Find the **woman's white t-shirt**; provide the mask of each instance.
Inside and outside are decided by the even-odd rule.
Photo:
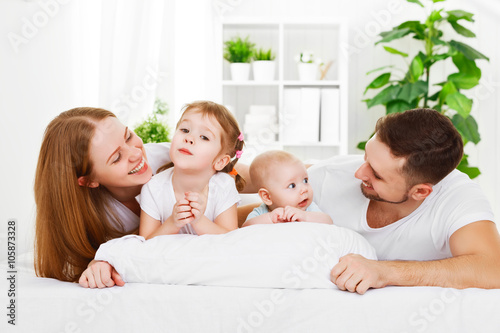
[[[354,177],[355,172],[363,162],[363,155],[337,156],[314,165],[308,171],[310,183],[314,191],[314,200],[322,211],[330,215],[335,225],[352,229],[364,236],[375,249],[380,260],[435,260],[452,257],[449,242],[451,235],[463,226],[477,221],[486,220],[495,221],[489,202],[479,186],[466,175],[458,170],[453,171],[437,184],[433,186],[433,191],[416,210],[409,215],[391,224],[381,228],[372,228],[368,225],[366,217],[370,200],[363,196],[360,187],[362,182]]]
[[[170,143],[150,143],[144,145],[149,166],[153,170],[153,175],[156,174],[157,169],[170,162],[169,152],[170,148]],[[116,199],[112,198],[110,202],[110,206],[113,210],[119,220],[122,224],[124,232],[130,232],[139,227],[140,218],[128,208]]]

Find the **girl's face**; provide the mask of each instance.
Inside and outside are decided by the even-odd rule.
[[[102,120],[97,124],[94,136],[91,143],[90,152],[90,158],[93,163],[93,173],[90,180],[93,182],[88,186],[93,187],[100,184],[104,186],[111,192],[116,189],[141,185],[145,184],[152,176],[152,171],[148,163],[142,140],[131,130],[123,125],[117,118],[109,117]]]
[[[185,113],[181,119],[171,142],[170,157],[176,168],[180,168],[184,170],[206,170],[210,168],[217,171],[221,170],[228,162],[220,162],[225,156],[230,157],[221,152],[222,148],[221,139],[222,129],[217,120],[209,116],[205,116],[200,112],[195,110]]]

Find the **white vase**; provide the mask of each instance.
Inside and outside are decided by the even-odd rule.
[[[316,64],[312,63],[298,63],[298,70],[299,80],[304,81],[313,81],[317,79],[318,70],[318,66]]]
[[[231,79],[235,81],[247,81],[249,78],[251,64],[249,63],[231,63],[230,65]]]
[[[275,77],[275,62],[273,61],[254,61],[252,64],[253,72],[253,76],[255,81],[273,81]]]

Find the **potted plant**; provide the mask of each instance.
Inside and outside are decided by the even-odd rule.
[[[275,56],[272,52],[272,49],[265,50],[261,48],[261,49],[254,51],[253,58],[254,60],[252,64],[254,80],[257,81],[273,81],[275,77]]]
[[[298,72],[299,80],[304,81],[313,81],[317,79],[318,71],[320,63],[321,65],[321,60],[315,57],[314,53],[311,51],[304,51],[297,55],[296,55],[295,59],[298,65]]]
[[[377,105],[384,105],[387,114],[415,108],[432,108],[448,116],[463,138],[464,145],[470,142],[477,144],[480,140],[477,124],[474,118],[470,115],[473,100],[465,96],[461,91],[470,89],[478,85],[481,75],[481,71],[476,64],[476,60],[489,60],[486,56],[464,43],[451,39],[444,39],[450,33],[442,28],[447,26],[458,35],[470,38],[475,37],[474,33],[462,25],[464,21],[473,22],[473,14],[462,10],[453,10],[435,9],[425,11],[430,14],[421,22],[414,20],[405,22],[395,27],[390,31],[380,33],[381,39],[374,44],[387,43],[408,36],[412,36],[414,43],[410,48],[415,49],[418,45],[420,50],[408,63],[408,69],[398,72],[391,70],[377,76],[365,89],[365,93],[371,89],[383,89],[373,97],[365,100],[369,109]],[[431,74],[431,70],[435,64],[443,62],[448,59],[452,61],[456,69],[442,77],[443,70],[441,68]],[[479,169],[468,165],[467,154],[457,168],[473,178],[480,174]],[[410,54],[385,45],[384,50],[390,53],[407,58]],[[424,8],[422,1],[416,0],[406,0]],[[366,74],[370,74],[376,71],[393,67],[394,66],[384,66]],[[365,142],[360,142],[357,148],[364,149]],[[399,72],[404,73],[398,77]],[[432,0],[433,4],[438,1]]]
[[[224,52],[223,56],[230,64],[231,78],[236,81],[244,81],[248,80],[250,71],[250,62],[252,58],[253,53],[255,44],[249,41],[248,36],[244,39],[238,36],[224,42]]]
[[[154,105],[153,113],[144,121],[135,127],[134,132],[142,139],[144,143],[151,143],[168,142],[170,141],[169,136],[170,131],[168,127],[164,122],[162,118],[166,115],[168,111],[168,107],[167,103],[157,98]]]

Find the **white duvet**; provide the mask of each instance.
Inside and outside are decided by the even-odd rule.
[[[109,241],[99,247],[95,259],[107,261],[114,266],[125,282],[240,287],[291,288],[336,288],[329,278],[330,269],[338,262],[339,258],[349,253],[356,253],[371,259],[376,259],[375,250],[362,236],[348,229],[335,226],[315,223],[298,222],[269,225],[257,225],[240,229],[221,235],[171,235],[161,236],[145,241],[143,237],[131,235]]]

